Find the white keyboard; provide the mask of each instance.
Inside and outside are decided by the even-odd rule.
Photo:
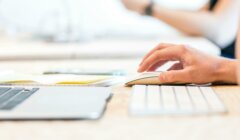
[[[225,113],[226,109],[224,105],[218,96],[211,87],[189,86],[169,86],[147,85],[134,85],[133,88],[130,105],[129,110],[132,115],[198,115],[205,115],[217,113]]]

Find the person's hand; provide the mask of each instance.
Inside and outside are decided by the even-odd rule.
[[[144,14],[144,9],[150,4],[150,0],[122,0],[123,4],[125,5],[127,9],[137,12],[141,14]]]
[[[235,83],[237,82],[236,75],[236,61],[223,58],[219,57],[211,56],[204,53],[188,47],[184,45],[160,44],[150,52],[146,55],[139,67],[138,72],[153,71],[164,64],[169,61],[178,61],[178,63],[174,64],[169,70],[159,75],[159,80],[163,83],[185,83],[204,84],[214,82],[218,82]]]

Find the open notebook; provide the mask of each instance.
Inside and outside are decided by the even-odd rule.
[[[90,85],[99,86],[110,86],[124,81],[125,80],[124,77],[120,76],[113,76],[87,75],[79,75],[61,74],[41,75],[30,74],[26,74],[11,72],[12,73],[8,73],[0,74],[0,84],[12,84],[23,85],[27,84],[34,85],[87,85],[92,86]]]

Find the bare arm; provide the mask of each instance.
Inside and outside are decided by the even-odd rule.
[[[197,35],[204,36],[208,38],[216,43],[221,46],[225,46],[226,45],[232,41],[236,35],[238,24],[238,8],[239,8],[237,0],[221,0],[212,12],[205,11],[197,12],[190,12],[180,11],[170,10],[157,5],[154,8],[154,17],[158,18],[171,25],[183,32],[192,35]]]
[[[153,8],[153,16],[171,25],[179,30],[184,33],[191,35],[204,36],[216,43],[220,46],[225,46],[229,44],[235,38],[237,30],[238,24],[237,20],[239,16],[239,11],[238,13],[239,7],[239,0],[219,0],[219,1],[215,8],[212,12],[206,11],[199,11],[193,12],[185,11],[173,10],[163,7],[160,5],[155,5]],[[127,1],[135,1],[133,0],[124,0]],[[132,8],[130,7],[126,6],[130,9]],[[127,4],[126,2],[125,5]]]
[[[237,82],[236,69],[237,71],[237,61],[220,57],[213,56],[205,54],[204,53],[188,47],[184,45],[160,44],[145,56],[141,63],[139,67],[138,72],[151,71],[155,71],[159,67],[163,65],[169,61],[179,61],[179,63],[174,64],[169,70],[159,75],[160,82],[165,83],[189,83],[200,84],[224,82],[225,83],[232,83],[236,84]]]
[[[212,82],[236,83],[237,83],[237,66],[238,68],[238,82],[240,85],[240,27],[239,25],[237,44],[237,54],[238,58],[237,60],[220,57],[212,56],[208,55],[194,49],[187,47],[184,45],[161,44],[156,47],[145,56],[139,66],[138,72],[151,71],[155,71],[156,69],[169,61],[179,61],[179,63],[174,64],[170,69],[159,76],[159,80],[163,83],[174,83],[178,82],[183,83],[193,83],[200,84]]]

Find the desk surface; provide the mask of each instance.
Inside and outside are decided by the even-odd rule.
[[[228,114],[216,116],[174,117],[132,117],[128,115],[128,105],[130,92],[131,88],[126,87],[119,85],[113,88],[114,95],[108,104],[106,112],[102,119],[95,121],[18,121],[14,122],[10,121],[4,121],[0,122],[0,140],[56,140],[97,140],[95,139],[104,140],[183,140],[240,140],[240,87],[234,86],[219,86],[214,88],[223,100],[229,110]],[[66,60],[60,60],[56,61],[51,60],[45,61],[16,61],[4,62],[2,61],[0,66],[1,70],[8,69],[14,69],[20,71],[37,73],[47,69],[63,67],[76,68],[96,68],[96,66],[105,67],[111,65],[111,68],[125,68],[130,74],[134,74],[140,60],[141,59],[131,59],[127,60],[72,60],[74,61]]]

